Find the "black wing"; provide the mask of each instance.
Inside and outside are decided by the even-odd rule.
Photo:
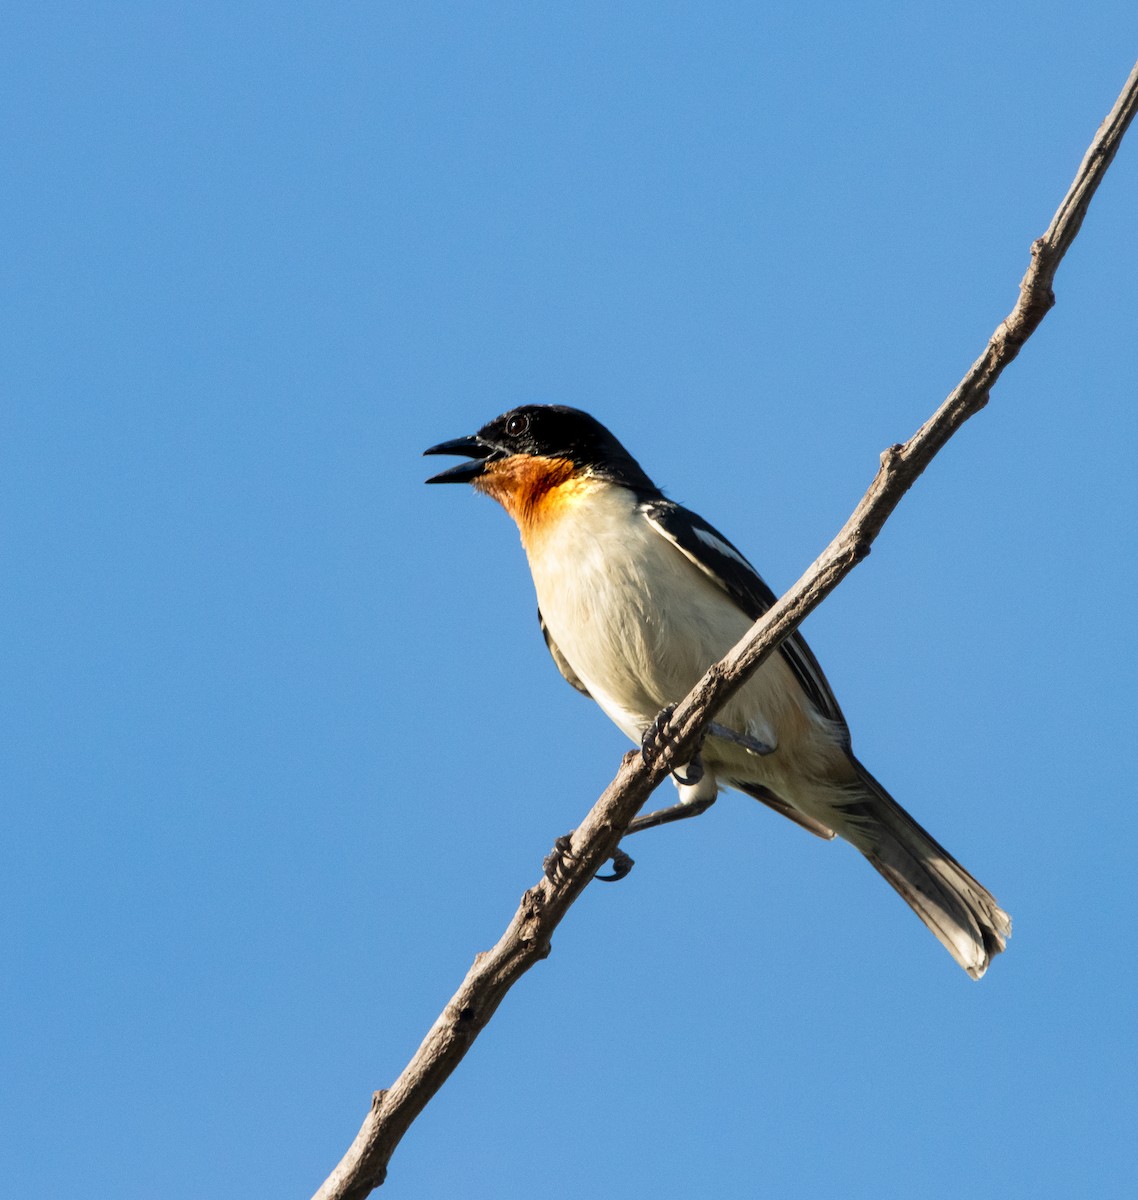
[[[539,607],[538,612],[539,624],[545,641],[551,655],[558,669],[567,682],[584,695],[591,699],[590,693],[560,651],[550,633]]]
[[[643,503],[642,510],[652,526],[702,572],[726,592],[752,621],[758,620],[775,602],[777,597],[737,548],[698,515],[667,499],[654,499]],[[814,655],[799,632],[795,630],[778,649],[814,707],[823,716],[845,727],[845,721],[837,701]]]

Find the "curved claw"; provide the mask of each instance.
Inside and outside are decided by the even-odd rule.
[[[650,766],[667,746],[668,740],[666,733],[669,722],[674,712],[675,705],[668,705],[659,712],[653,722],[645,731],[641,740],[641,755],[645,765]]]
[[[557,838],[551,851],[543,861],[543,873],[550,883],[557,885],[563,877],[567,861],[574,857],[571,852],[571,835],[567,834]]]
[[[607,875],[597,874],[593,877],[599,881],[610,882],[620,881],[629,874],[634,864],[634,860],[626,853],[618,848],[612,855],[613,872]]]
[[[686,771],[683,775],[677,770],[672,770],[672,776],[680,786],[691,786],[697,784],[704,778],[705,772],[701,757],[698,753],[686,765]]]

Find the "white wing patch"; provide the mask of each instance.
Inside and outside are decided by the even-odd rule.
[[[692,525],[691,530],[695,537],[722,555],[737,562],[749,570],[754,571],[750,563],[730,545],[710,532],[696,525]]]

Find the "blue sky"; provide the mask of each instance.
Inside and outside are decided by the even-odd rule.
[[[527,400],[577,404],[607,423],[673,497],[703,512],[783,588],[822,550],[870,481],[881,448],[910,434],[954,385],[1013,301],[1027,258],[1132,65],[1138,33],[1134,4],[599,4],[11,4],[2,41],[4,390],[0,794],[0,1158],[11,1195],[180,1198],[308,1195],[326,1175],[480,950],[494,943],[552,843],[587,811],[627,747],[602,714],[565,685],[545,655],[517,533],[495,506],[460,489],[425,489],[421,450]],[[728,795],[703,819],[637,838],[629,880],[591,889],[396,1154],[385,1193],[411,1197],[569,1195],[850,1197],[1131,1195],[1135,1166],[1135,614],[1138,143],[1132,130],[1058,279],[1058,304],[992,398],[902,503],[869,557],[804,627],[850,720],[859,757],[1010,909],[1017,931],[986,979],[974,985],[853,850],[817,842],[743,797]]]

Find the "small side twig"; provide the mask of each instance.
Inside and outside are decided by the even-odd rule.
[[[313,1200],[361,1200],[383,1182],[392,1152],[417,1115],[454,1070],[513,984],[549,952],[552,933],[601,865],[611,855],[634,816],[675,765],[691,759],[706,723],[811,610],[869,553],[870,546],[896,505],[955,431],[986,404],[992,387],[1055,302],[1052,287],[1057,267],[1078,232],[1090,202],[1138,108],[1138,68],[1136,64],[1116,104],[1100,128],[1046,233],[1031,247],[1031,261],[1012,312],[1002,321],[960,384],[908,442],[887,448],[873,483],[841,531],[811,567],[720,663],[714,665],[674,712],[668,731],[668,750],[647,766],[636,751],[626,755],[616,776],[571,838],[571,854],[555,882],[545,877],[525,893],[509,926],[493,949],[480,955],[400,1076],[387,1091],[377,1092],[358,1135]]]

